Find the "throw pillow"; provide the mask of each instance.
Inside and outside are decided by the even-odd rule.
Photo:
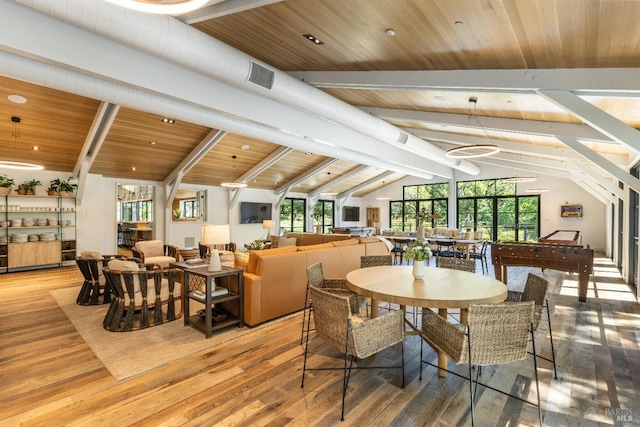
[[[276,240],[276,248],[279,248],[289,246],[295,246],[297,242],[297,238],[295,237],[278,237]]]
[[[235,252],[234,253],[234,267],[243,269],[245,271],[247,270],[249,262],[249,252],[243,252],[237,251]]]

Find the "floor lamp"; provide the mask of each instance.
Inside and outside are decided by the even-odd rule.
[[[222,270],[220,258],[218,250],[214,245],[226,244],[230,242],[230,230],[228,224],[223,225],[203,224],[201,230],[201,243],[214,248],[210,250],[210,261],[208,271],[218,271]]]

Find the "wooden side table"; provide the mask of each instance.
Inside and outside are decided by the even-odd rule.
[[[193,327],[205,333],[206,338],[210,338],[215,330],[236,324],[240,327],[244,326],[244,299],[243,269],[224,267],[220,271],[212,272],[208,271],[208,265],[190,265],[184,262],[170,263],[170,268],[181,268],[184,272],[183,296],[184,325]],[[228,313],[224,321],[213,323],[212,311],[215,305],[222,305]],[[203,320],[202,315],[190,313],[190,300],[195,300],[205,305],[205,315]],[[224,295],[212,297],[212,291],[217,288],[224,288],[229,291]],[[229,303],[237,304],[237,309],[235,313],[229,308]],[[203,292],[205,295],[198,295],[197,292]]]

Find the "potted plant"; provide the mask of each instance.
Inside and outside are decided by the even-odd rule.
[[[14,180],[13,178],[10,178],[5,174],[1,175],[0,176],[0,196],[6,196],[6,195],[10,194]]]
[[[421,240],[416,240],[413,246],[406,246],[403,248],[405,252],[405,257],[409,260],[413,260],[413,274],[416,279],[422,279],[424,276],[425,262],[432,254],[432,252],[428,243],[428,242]]]
[[[179,220],[180,220],[182,214],[182,210],[178,208],[173,210],[174,220],[178,221]]]
[[[58,179],[53,179],[55,180],[50,181],[50,184],[47,190],[48,195],[52,196],[56,193],[60,191],[60,188],[62,184],[62,180]]]
[[[58,180],[59,182],[59,187],[58,194],[61,196],[67,196],[71,194],[77,189],[77,184],[70,181],[74,178],[72,177],[67,178],[69,179],[63,180]]]
[[[34,195],[35,193],[35,188],[38,186],[42,185],[40,181],[35,179],[31,179],[33,180],[23,182],[23,183],[18,186],[18,194],[22,195],[25,194],[30,195]]]

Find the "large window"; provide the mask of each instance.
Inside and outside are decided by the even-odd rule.
[[[334,201],[328,200],[319,200],[315,205],[313,210],[314,226],[318,225],[322,226],[322,233],[329,233],[330,229],[334,227],[334,216],[335,206]]]
[[[539,196],[517,196],[517,184],[500,180],[483,180],[477,181],[457,182],[457,226],[462,228],[481,231],[484,239],[504,241],[536,242],[539,237],[539,219],[540,213]]]
[[[403,201],[390,201],[390,228],[403,231],[412,231],[416,229],[417,225],[415,216],[417,212],[423,209],[432,216],[427,223],[422,225],[430,228],[446,226],[448,211],[448,199],[449,183],[441,183],[439,184],[428,184],[404,186],[403,191]]]
[[[306,229],[306,220],[305,216],[306,206],[306,200],[304,199],[286,198],[280,207],[280,226],[284,231],[297,232],[304,232]]]

